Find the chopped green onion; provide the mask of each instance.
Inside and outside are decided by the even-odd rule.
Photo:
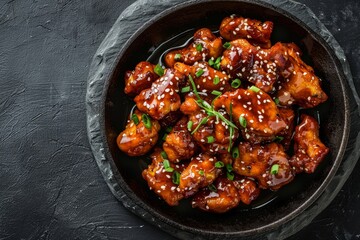
[[[162,138],[163,141],[166,141],[166,139],[168,135],[169,134],[165,133]]]
[[[252,86],[248,89],[256,93],[257,93],[261,90],[255,86]]]
[[[227,49],[229,49],[231,46],[230,42],[227,42],[223,44],[223,47]]]
[[[136,114],[132,114],[131,118],[135,124],[136,125],[140,124],[139,123],[139,119],[137,115]]]
[[[280,136],[276,136],[274,140],[276,142],[280,142],[285,138],[281,136]]]
[[[164,168],[169,168],[170,167],[170,163],[168,159],[167,161],[166,158],[163,162]]]
[[[202,51],[203,47],[201,43],[196,45],[196,50],[200,52]]]
[[[214,61],[212,57],[210,60],[209,58],[208,64],[211,66],[213,66],[215,62]]]
[[[239,122],[242,127],[245,128],[246,128],[247,124],[247,122],[244,116],[240,116],[239,118]]]
[[[192,120],[191,122],[190,120],[187,124],[187,127],[188,131],[191,131],[193,124]]]
[[[196,77],[200,77],[204,72],[204,70],[200,68],[195,74]]]
[[[233,168],[231,164],[226,164],[227,173],[228,172],[232,172],[233,170]]]
[[[240,79],[236,79],[231,82],[231,87],[235,88],[239,88],[241,85],[241,80]]]
[[[224,167],[224,163],[221,161],[217,161],[215,164],[216,169],[217,168],[221,168]]]
[[[215,138],[212,136],[208,136],[207,139],[207,143],[211,143],[215,142]]]
[[[226,175],[227,175],[227,179],[231,180],[232,181],[233,181],[235,176],[233,172],[227,172]]]
[[[231,150],[232,144],[232,140],[234,133],[234,128],[230,126],[229,130],[229,134],[230,136],[229,141],[228,152],[232,151]],[[230,122],[232,122],[232,102],[230,102]]]
[[[217,58],[215,62],[215,64],[222,62],[221,61],[221,56]]]
[[[238,147],[234,147],[232,150],[231,154],[234,159],[235,157],[235,159],[239,157],[240,153],[239,155],[239,151]]]
[[[194,134],[202,125],[207,123],[209,117],[204,117],[196,127],[191,133],[192,134]]]
[[[180,60],[182,56],[180,53],[176,53],[178,54],[175,54],[174,59],[176,60]]]
[[[204,175],[204,171],[203,170],[199,170],[199,173],[202,177]]]
[[[164,130],[168,133],[170,133],[172,131],[172,127],[170,126],[168,127]]]
[[[172,177],[172,182],[177,185],[179,185],[180,181],[180,173],[178,171],[174,171]]]
[[[278,105],[279,105],[279,98],[276,97],[274,100],[275,104]]]
[[[161,155],[163,159],[168,159],[168,157],[165,151],[163,151],[162,150]]]
[[[221,57],[218,57],[215,62],[214,64],[214,68],[218,70],[220,69]]]
[[[220,96],[222,93],[222,92],[215,90],[214,90],[210,93],[216,96]]]
[[[217,192],[217,189],[214,184],[210,184],[208,187],[209,190],[213,192]]]
[[[146,128],[151,129],[151,125],[152,126],[150,117],[146,114],[143,114],[142,116],[142,120]]]
[[[219,84],[220,80],[221,79],[217,76],[215,77],[214,77],[213,81],[214,85],[215,85]]]
[[[270,173],[274,175],[278,173],[279,171],[279,165],[277,164],[273,164],[275,165],[272,165],[270,172]]]
[[[187,87],[183,87],[181,90],[181,93],[185,93],[190,92],[191,88],[190,90],[190,86],[185,86]]]
[[[161,77],[162,76],[164,75],[164,69],[160,66],[162,65],[157,64],[154,69],[154,71],[157,75]]]

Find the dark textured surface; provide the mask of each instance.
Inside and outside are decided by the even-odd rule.
[[[93,159],[86,135],[84,99],[88,69],[92,57],[101,41],[123,9],[134,1],[40,1],[14,0],[0,2],[0,173],[0,239],[116,239],[171,239],[171,237],[127,211],[115,198],[108,189]],[[343,188],[332,204],[307,227],[290,239],[360,239],[360,188],[359,163]],[[352,70],[355,83],[360,89],[360,68],[358,64],[360,52],[360,16],[360,2],[356,0],[338,1],[317,1],[304,1],[317,15],[333,34],[345,51]]]

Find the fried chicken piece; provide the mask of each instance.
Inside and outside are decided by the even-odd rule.
[[[290,182],[294,177],[291,167],[288,162],[288,158],[281,144],[272,143],[265,145],[252,145],[246,142],[241,142],[239,145],[239,158],[234,159],[233,170],[238,174],[254,178],[258,181],[260,187],[266,189],[276,190],[280,188],[284,185]],[[271,171],[273,165],[277,165],[279,170],[274,175]]]
[[[213,90],[221,91],[222,92],[228,91],[232,88],[228,82],[229,80],[228,76],[220,71],[218,71],[211,67],[209,65],[207,62],[203,62],[192,65],[194,66],[189,66],[183,63],[177,62],[174,66],[175,69],[185,75],[191,75],[197,88],[197,90],[206,93],[210,95]]]
[[[329,148],[324,145],[321,141],[319,137],[319,125],[315,119],[307,115],[303,114],[301,116],[301,123],[297,126],[295,130],[294,141],[294,156],[289,160],[290,164],[297,173],[304,172],[309,173],[313,173],[317,167],[324,159],[329,152]]]
[[[277,43],[271,48],[270,57],[276,61],[282,77],[282,80],[277,90],[277,96],[281,105],[288,106],[296,104],[303,108],[312,108],[326,101],[328,97],[322,89],[320,85],[320,79],[315,74],[313,68],[302,61],[301,57],[301,51],[295,44],[291,43],[289,44]]]
[[[148,62],[144,61],[142,61],[136,65],[135,70],[125,72],[125,87],[124,91],[127,95],[131,96],[135,96],[139,94],[142,90],[149,88],[150,88],[152,83],[160,77],[154,72],[154,65]]]
[[[257,186],[255,182],[247,178],[236,176],[234,180],[230,180],[223,175],[221,175],[215,180],[213,188],[204,188],[199,191],[194,197],[192,201],[192,206],[193,208],[197,207],[205,211],[217,213],[223,213],[228,211],[238,206],[240,202],[242,202],[248,205],[259,196],[260,190]]]
[[[280,117],[286,122],[286,124],[288,127],[283,130],[275,137],[274,141],[280,140],[280,142],[284,147],[286,151],[289,148],[294,131],[294,124],[295,114],[293,110],[289,108],[281,107],[278,108]]]
[[[230,42],[231,47],[223,52],[223,57],[221,63],[221,68],[227,72],[232,78],[239,77],[247,80],[252,83],[257,87],[261,89],[266,92],[271,92],[275,83],[278,79],[277,67],[274,61],[269,58],[268,51],[252,45],[245,39],[238,39]]]
[[[222,20],[220,27],[220,35],[225,39],[231,41],[242,38],[246,39],[256,46],[260,46],[264,48],[271,48],[271,43],[270,39],[273,28],[273,23],[269,21],[263,23],[257,20],[247,18],[232,16],[231,17],[227,17]]]
[[[177,71],[173,69],[166,69],[164,75],[156,81],[152,83],[151,88],[143,90],[140,94],[136,96],[134,100],[136,104],[138,109],[143,112],[148,113],[153,119],[159,120],[171,112],[174,112],[178,110],[181,104],[181,100],[179,94],[179,88],[185,80],[185,76]]]
[[[179,162],[180,160],[189,159],[193,156],[196,150],[196,145],[190,133],[187,128],[188,118],[184,116],[176,124],[172,129],[170,133],[166,137],[165,141],[163,144],[163,148],[167,155],[169,161],[175,162]]]
[[[118,135],[117,140],[117,144],[121,151],[125,153],[130,156],[140,156],[146,154],[156,143],[158,139],[158,133],[160,130],[160,126],[158,121],[150,119],[151,123],[151,127],[147,128],[142,120],[142,113],[137,110],[134,113],[137,117],[139,121],[136,125],[133,119],[129,120],[124,130]]]
[[[193,138],[203,151],[211,154],[222,153],[227,153],[230,143],[230,128],[221,120],[217,121],[216,117],[208,115],[204,110],[200,108],[196,102],[194,94],[190,93],[185,98],[185,100],[181,106],[180,110],[186,115],[188,115],[189,119],[192,123],[191,130]],[[238,136],[238,130],[234,129],[232,136],[231,143],[234,143]],[[223,110],[217,111],[222,114],[226,119],[230,119],[229,115]]]
[[[161,149],[157,148],[151,156],[152,162],[147,169],[143,170],[142,174],[143,178],[147,181],[150,190],[152,190],[164,200],[166,201],[168,205],[172,206],[176,206],[179,202],[184,196],[179,190],[177,185],[172,182],[173,175],[175,171],[182,172],[186,165],[183,163],[180,164],[170,163],[170,167],[174,169],[173,173],[165,170],[163,162],[164,160],[161,155]]]
[[[216,157],[209,155],[205,153],[201,153],[197,156],[192,158],[189,164],[183,171],[180,176],[180,181],[179,188],[182,193],[184,193],[184,196],[187,197],[194,195],[199,189],[205,187],[209,185],[217,178],[221,171],[221,170],[215,167],[215,162],[217,161]]]
[[[230,113],[230,103],[232,106],[232,114],[234,121],[239,128],[244,138],[248,141],[254,144],[266,141],[272,141],[277,135],[279,133],[289,127],[280,116],[278,108],[269,95],[262,91],[257,89],[255,91],[250,89],[238,89],[233,92],[226,92],[214,101],[215,108],[225,108],[228,113]],[[240,122],[240,116],[243,120],[243,125],[246,124],[245,128]]]
[[[222,47],[222,42],[221,38],[216,37],[211,31],[211,29],[203,28],[198,30],[194,33],[193,42],[185,48],[171,51],[165,55],[165,62],[168,67],[173,67],[176,62],[182,62],[188,65],[192,65],[196,62],[201,61],[206,61],[211,58],[216,58],[221,56],[223,48]]]

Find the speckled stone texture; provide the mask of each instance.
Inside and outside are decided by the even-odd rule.
[[[60,0],[56,1],[44,0],[33,1],[23,0],[5,0],[0,2],[0,191],[0,239],[173,239],[171,236],[139,218],[124,208],[110,192],[95,163],[86,134],[85,94],[87,77],[91,60],[101,42],[122,11],[134,1],[104,0],[100,1]],[[335,199],[313,222],[289,239],[360,239],[360,174],[360,167],[358,163],[349,179]],[[356,88],[360,91],[360,44],[360,15],[360,2],[356,0],[323,0],[319,1],[303,0],[299,2],[307,4],[327,27],[343,48],[350,65]]]

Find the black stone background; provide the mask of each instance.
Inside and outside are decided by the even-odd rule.
[[[149,224],[128,211],[116,200],[105,183],[93,158],[88,142],[86,131],[85,98],[87,74],[92,57],[104,37],[121,12],[134,1],[97,0],[0,0],[0,239],[167,239],[174,239],[169,235]],[[309,226],[290,238],[291,240],[334,239],[340,240],[360,239],[360,163],[358,163],[349,179],[331,205],[318,216]],[[309,6],[335,37],[343,48],[349,61],[357,90],[360,91],[360,0],[298,0]]]

